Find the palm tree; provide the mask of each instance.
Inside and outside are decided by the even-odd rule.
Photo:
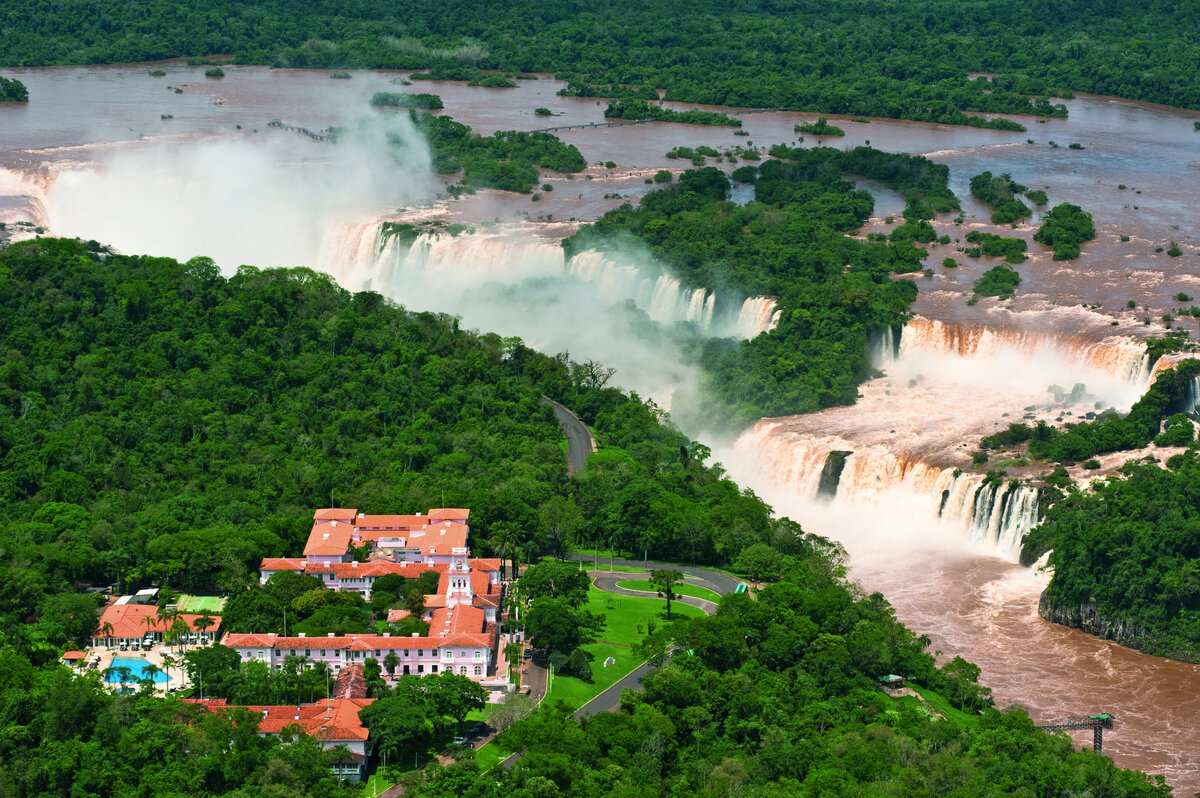
[[[156,629],[159,624],[160,619],[154,615],[147,615],[143,617],[142,622],[147,628],[148,633]]]
[[[112,634],[114,629],[110,622],[105,621],[105,622],[101,624],[100,630],[103,636],[107,638],[106,643],[106,648],[111,648],[113,640]]]
[[[139,680],[145,688],[153,690],[156,684],[155,677],[163,670],[152,663],[147,663],[142,670],[141,678]]]
[[[209,628],[215,625],[217,622],[206,613],[197,618],[193,623],[193,627],[198,631],[202,633]]]
[[[384,659],[384,664],[390,676],[394,676],[395,670],[399,665],[400,659],[395,650],[391,650]]]
[[[175,659],[168,654],[164,654],[162,658],[163,666],[163,670],[168,677],[168,682],[170,679],[170,668],[174,667],[177,663]]]
[[[512,578],[516,579],[518,565],[516,553],[523,542],[528,538],[529,534],[526,530],[516,524],[504,522],[499,522],[492,525],[491,532],[487,539],[489,546],[498,553],[501,560],[501,571],[503,575],[503,563],[506,558],[510,559]]]

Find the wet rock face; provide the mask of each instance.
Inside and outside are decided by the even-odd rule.
[[[1124,620],[1106,618],[1099,613],[1095,603],[1069,604],[1056,601],[1043,592],[1039,601],[1038,614],[1048,621],[1080,630],[1098,637],[1112,640],[1123,646],[1137,650],[1145,649],[1154,652],[1156,648],[1146,637],[1144,626]],[[1172,653],[1172,658],[1180,659],[1184,658]],[[1199,658],[1193,657],[1191,662]]]

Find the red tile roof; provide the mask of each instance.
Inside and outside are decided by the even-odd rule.
[[[501,571],[502,567],[502,561],[498,558],[468,558],[468,564],[471,569],[487,572]]]
[[[363,669],[361,665],[354,664],[343,667],[339,673],[333,687],[333,694],[335,698],[357,699],[366,698],[368,689],[367,683],[363,674]]]
[[[70,661],[74,661],[86,658],[87,654],[85,652],[72,650],[64,653],[61,657],[62,660]]]
[[[375,699],[361,698],[332,698],[311,704],[279,706],[263,706],[247,705],[241,707],[259,715],[258,728],[259,733],[279,734],[288,726],[297,725],[306,733],[325,743],[365,741],[369,735],[358,714],[360,710],[372,703]],[[224,699],[183,699],[215,711],[227,711],[240,706],[227,704]]]
[[[431,520],[450,520],[464,522],[468,520],[470,513],[470,509],[458,508],[435,508],[429,510],[428,514]]]
[[[148,632],[156,632],[165,633],[174,623],[175,618],[165,621],[156,617],[158,609],[155,605],[137,604],[114,604],[106,607],[92,636],[99,638],[107,637],[116,638],[141,638]],[[198,631],[194,623],[203,616],[199,614],[179,614],[174,617],[185,621],[191,631]],[[213,624],[208,627],[208,631],[216,631],[220,624],[220,616],[210,615]],[[105,623],[111,624],[112,630],[109,634],[103,631]],[[147,627],[145,619],[151,616],[155,620]]]
[[[325,508],[314,511],[314,521],[331,521],[335,520],[339,521],[352,522],[357,515],[357,509],[339,508]]]
[[[440,608],[434,612],[428,637],[410,637],[375,635],[292,637],[282,637],[275,634],[227,634],[224,644],[231,648],[289,650],[341,650],[362,651],[422,648],[436,648],[448,645],[490,646],[492,642],[488,628],[495,625],[486,623],[484,610],[466,605],[460,605],[450,609]],[[445,625],[446,620],[451,620],[450,626]],[[468,638],[468,642],[457,642]]]
[[[305,558],[302,557],[298,558],[264,558],[261,563],[259,571],[303,571],[305,567]]]

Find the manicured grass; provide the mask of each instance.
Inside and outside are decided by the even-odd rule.
[[[372,774],[363,784],[362,795],[366,797],[373,798],[394,785],[390,779],[383,779],[377,774]]]
[[[513,752],[504,742],[503,735],[478,749],[475,754],[475,760],[481,772],[490,770],[512,754]]]
[[[600,634],[600,642],[583,646],[584,650],[592,655],[592,682],[584,682],[576,678],[554,675],[547,701],[564,701],[573,709],[578,709],[629,673],[644,661],[632,648],[646,636],[647,623],[652,619],[661,624],[665,622],[665,601],[661,599],[621,596],[604,592],[592,587],[589,592],[586,610],[606,617],[606,627]],[[703,616],[703,612],[697,608],[681,604],[672,604],[672,618]],[[610,656],[616,663],[607,667],[602,664]]]
[[[704,587],[687,583],[679,583],[674,586],[673,591],[678,595],[690,596],[718,603],[720,596],[716,592]],[[617,583],[616,587],[632,590],[644,591],[655,594],[656,589],[649,580],[625,580]]]
[[[500,710],[503,704],[499,703],[488,703],[482,709],[470,711],[465,717],[465,721],[468,725],[477,722],[486,722]]]

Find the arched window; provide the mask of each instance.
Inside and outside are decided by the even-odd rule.
[[[460,671],[460,675],[464,675],[464,677],[467,673],[467,666],[463,665],[465,666],[461,666]]]
[[[481,666],[477,665],[474,668],[474,675],[476,676],[480,676],[482,675],[482,671]]]

